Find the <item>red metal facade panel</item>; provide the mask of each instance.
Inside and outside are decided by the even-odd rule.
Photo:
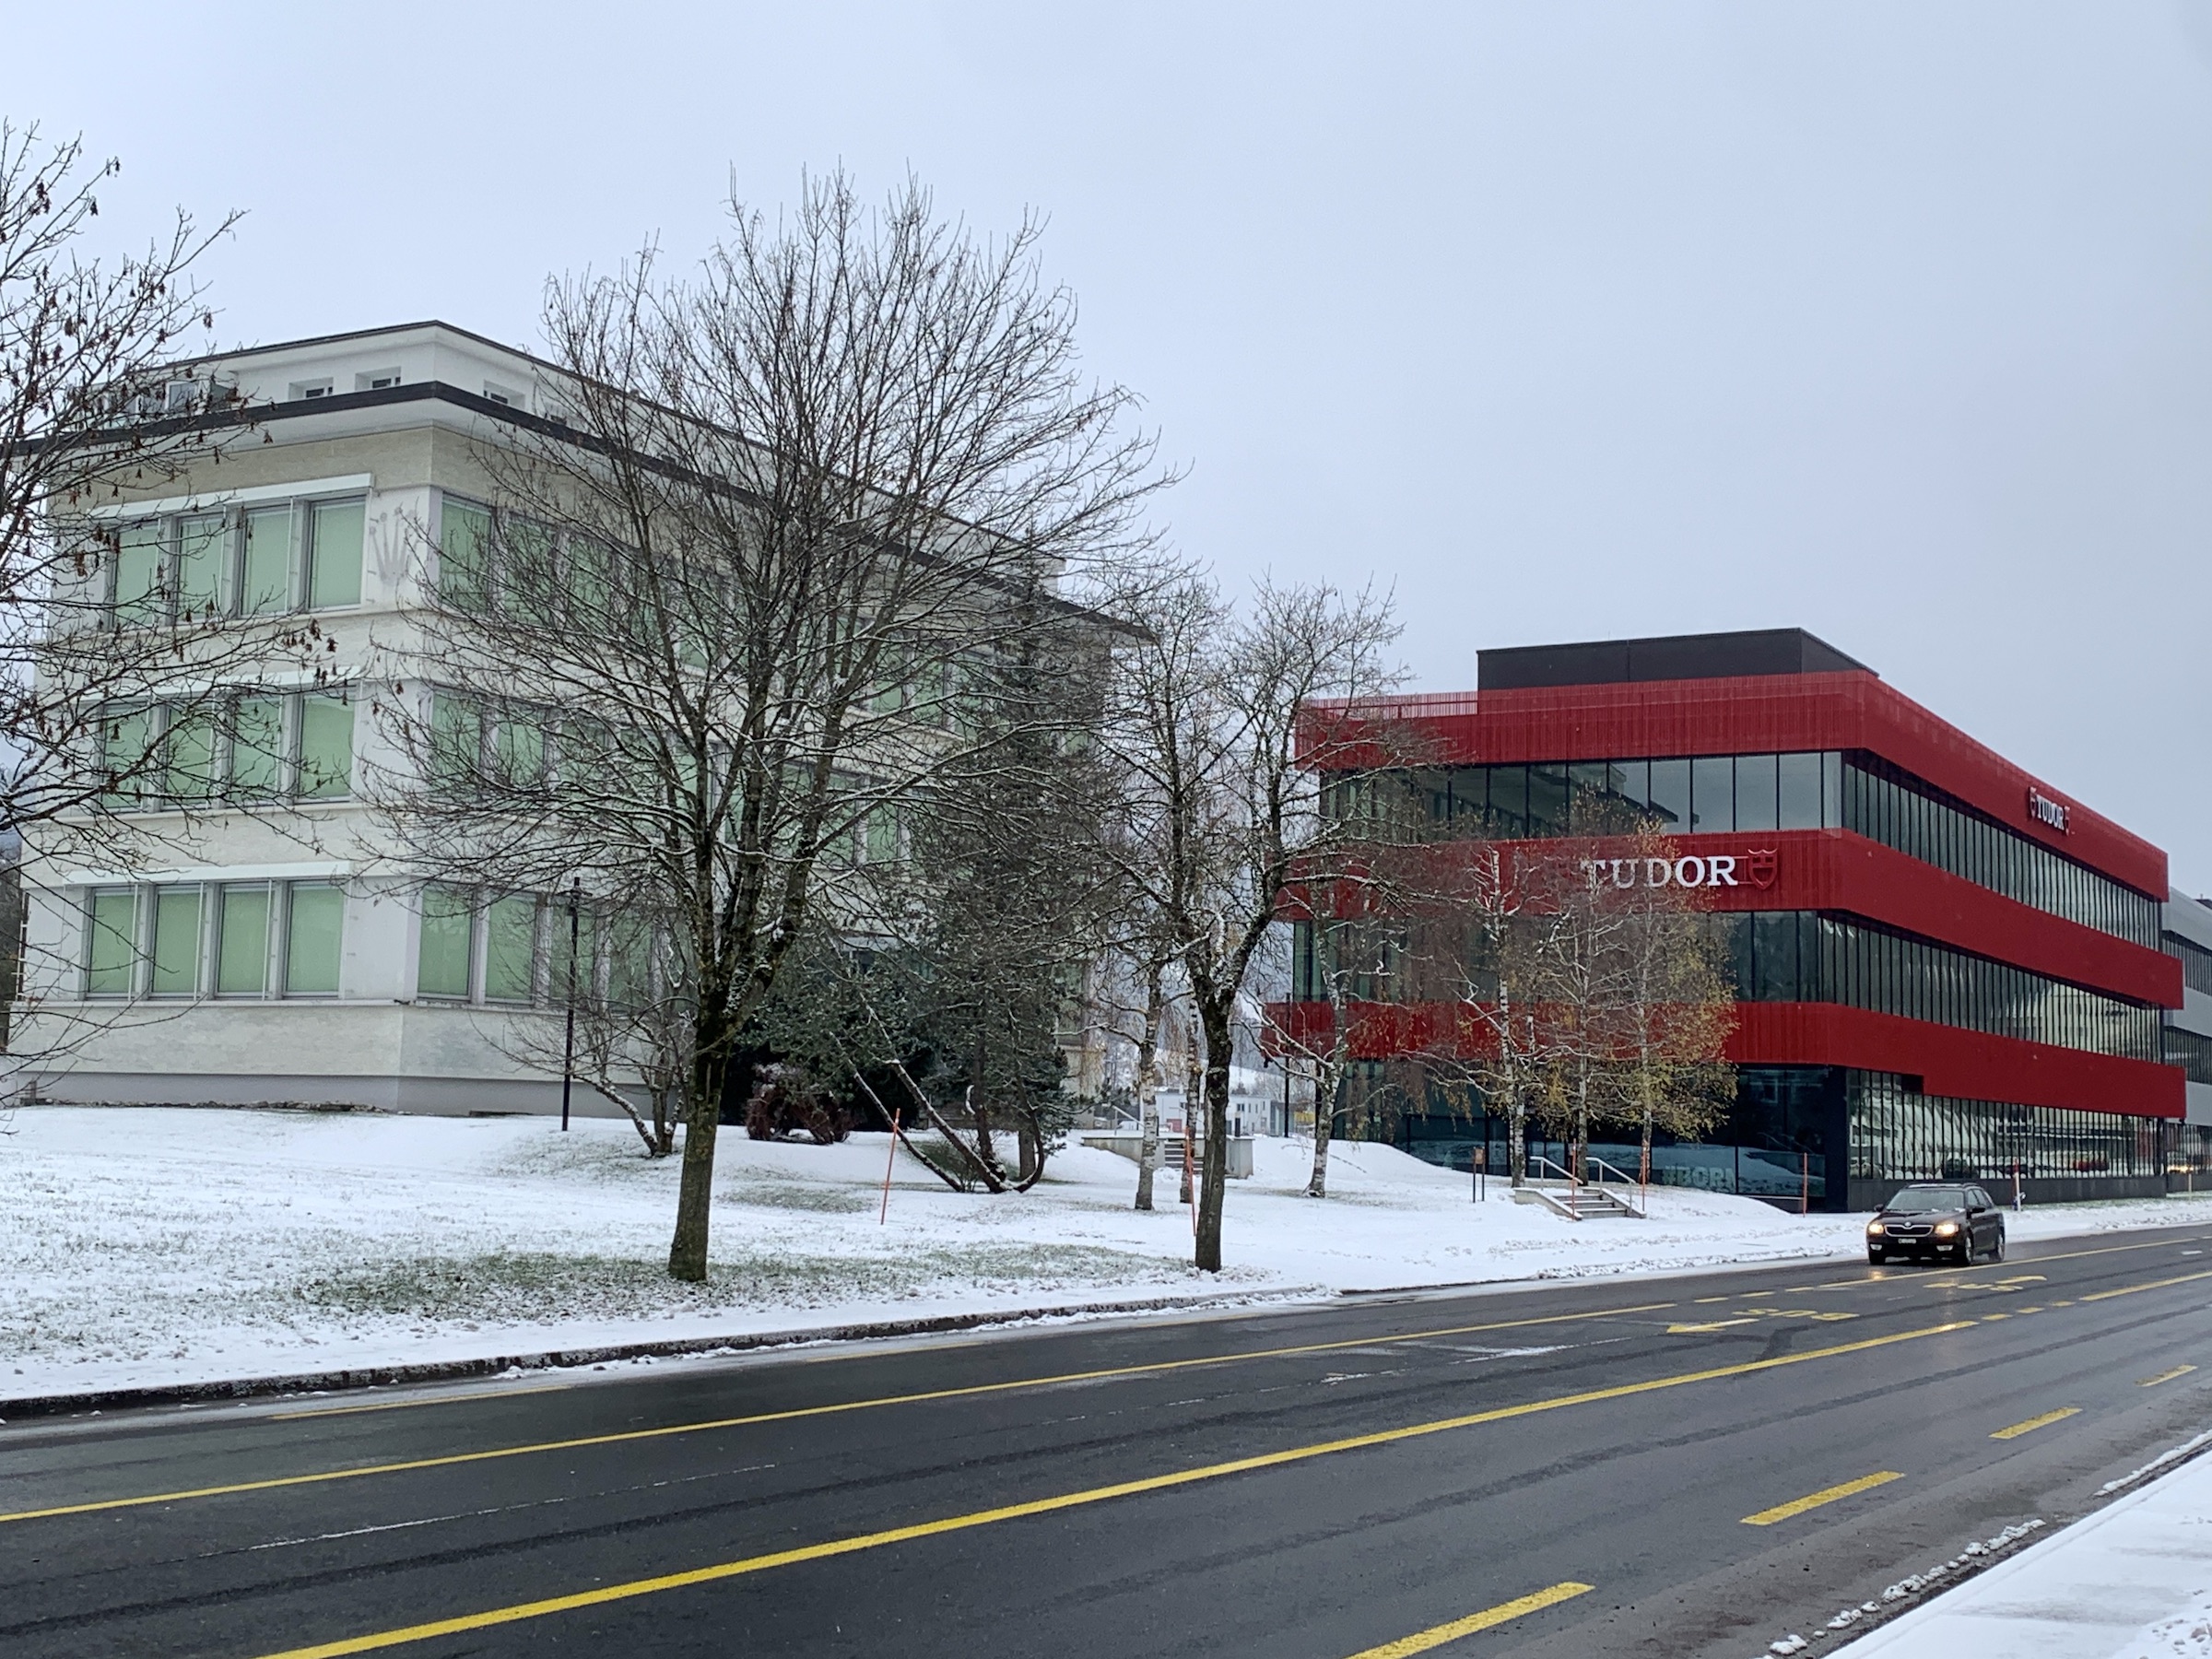
[[[1685,856],[1734,855],[1737,885],[1700,888],[1717,911],[1824,910],[1843,912],[2091,989],[2165,1008],[2183,1006],[2183,966],[2170,956],[2030,907],[1857,834],[1841,830],[1797,830],[1669,837]],[[1601,856],[1618,842],[1551,841],[1511,842],[1515,859],[1550,855]],[[1750,853],[1773,852],[1771,886],[1752,885]]]
[[[2163,1008],[2183,1006],[2183,970],[2175,958],[2033,908],[1849,830],[1793,830],[1669,837],[1681,858],[1696,859],[1701,881],[1715,854],[1731,861],[1735,885],[1702,886],[1699,890],[1717,912],[1818,910],[1843,913],[2100,992]],[[1560,839],[1464,844],[1468,856],[1500,849],[1513,868],[1546,859],[1600,860],[1599,880],[1616,877],[1607,861],[1634,850],[1616,839]],[[1295,883],[1284,890],[1280,912],[1286,920],[1304,918],[1312,894]],[[1355,915],[1363,889],[1352,888],[1339,897],[1335,914]],[[1454,849],[1448,842],[1430,850],[1439,859],[1450,857]],[[1641,869],[1624,871],[1630,880],[1642,879]]]
[[[2168,893],[2166,856],[2160,850],[2025,771],[1888,686],[1872,673],[1848,672],[1485,691],[1473,698],[1405,699],[1367,714],[1423,730],[1431,739],[1426,757],[1440,765],[1857,748],[1868,750],[1946,790],[2017,831],[2160,901]],[[2030,789],[2068,807],[2069,833],[2054,830],[2028,815]]]
[[[2184,1111],[2185,1082],[2179,1067],[1994,1036],[1830,1004],[1738,1004],[1739,1026],[1729,1041],[1726,1057],[1736,1064],[1841,1065],[1921,1077],[1927,1095],[2181,1119]]]
[[[1951,1028],[1832,1004],[1741,1003],[1724,1057],[1738,1065],[1842,1066],[1919,1077],[1924,1093],[1958,1099],[2181,1119],[2186,1093],[2180,1068]],[[1447,1007],[1359,1005],[1347,1012],[1356,1028],[1351,1049],[1359,1059],[1384,1059],[1437,1041],[1452,1029]],[[1327,1003],[1285,1003],[1267,1007],[1269,1025],[1300,1043],[1317,1044],[1329,1030],[1332,1014]]]

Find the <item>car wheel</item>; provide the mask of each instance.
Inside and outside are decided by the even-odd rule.
[[[1871,1265],[1883,1265],[1887,1258],[1882,1253],[1869,1250],[1867,1258]]]
[[[1990,1259],[1994,1263],[2001,1263],[2005,1260],[2006,1244],[2005,1231],[2000,1228],[1995,1237]]]

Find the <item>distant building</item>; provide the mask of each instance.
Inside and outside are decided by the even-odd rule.
[[[1466,834],[1539,857],[1546,842],[1596,837],[1576,855],[1599,858],[1603,878],[1697,887],[1721,917],[1739,1002],[1728,1055],[1740,1070],[1735,1108],[1707,1143],[1661,1147],[1659,1179],[1834,1209],[1870,1207],[1904,1181],[1972,1177],[2006,1193],[2017,1167],[2032,1199],[2159,1193],[2212,1081],[2212,911],[2170,902],[2165,853],[1907,700],[1864,665],[1800,629],[1781,629],[1481,652],[1477,691],[1365,705],[1369,718],[1404,724],[1430,757],[1429,809]],[[1412,1152],[1463,1167],[1477,1145],[1503,1168],[1504,1119],[1454,1116],[1437,1102],[1410,1101],[1392,1115],[1391,1131]],[[1315,989],[1312,929],[1300,924],[1292,999],[1275,1013],[1297,1030],[1326,1030],[1331,1011]],[[1677,841],[1673,862],[1610,859],[1601,836],[1628,815]],[[1598,1148],[1618,1162],[1634,1148]]]
[[[2165,1062],[2180,1069],[2185,1079],[2185,1129],[2181,1159],[2193,1173],[2212,1168],[2212,904],[2172,888],[2161,912],[2161,946],[2182,963],[2183,982],[2183,1006],[2166,1010],[2162,1036]]]

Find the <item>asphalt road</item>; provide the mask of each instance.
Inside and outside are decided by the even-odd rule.
[[[2056,1525],[2096,1506],[2099,1488],[2212,1424],[2212,1230],[2194,1228],[2059,1241],[1965,1270],[1828,1265],[1382,1300],[1230,1317],[1076,1325],[1027,1334],[546,1375],[445,1388],[31,1422],[0,1429],[0,1654],[55,1655],[577,1654],[1240,1655],[1320,1659],[1387,1653],[1754,1655],[1792,1631],[1830,1651],[1829,1618],[2028,1518]]]

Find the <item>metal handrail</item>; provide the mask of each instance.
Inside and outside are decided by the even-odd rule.
[[[1587,1181],[1542,1154],[1528,1158],[1526,1167],[1533,1171],[1539,1167],[1554,1171],[1574,1188],[1589,1185],[1595,1185],[1606,1191],[1604,1180]],[[1636,1184],[1625,1173],[1595,1155],[1585,1152],[1584,1161],[1601,1171],[1609,1172],[1624,1186],[1632,1187]],[[1608,1194],[1616,1197],[1640,1218],[1646,1218],[1645,1207],[1631,1197]]]
[[[1640,1187],[1640,1183],[1636,1182],[1622,1171],[1597,1156],[1585,1152],[1585,1161],[1612,1175],[1625,1187]],[[1646,1212],[1641,1204],[1623,1196],[1621,1202],[1628,1205],[1641,1219]],[[1596,1184],[1602,1185],[1602,1178]]]

